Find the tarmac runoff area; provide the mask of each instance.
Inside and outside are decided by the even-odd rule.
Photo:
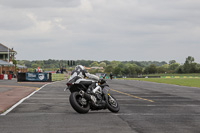
[[[32,93],[36,91],[41,87],[46,84],[48,83],[44,82],[17,82],[16,78],[11,80],[0,80],[0,113],[1,115],[6,112],[6,110],[10,108],[18,102]]]

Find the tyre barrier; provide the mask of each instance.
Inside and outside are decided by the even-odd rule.
[[[2,74],[0,74],[0,80],[3,80],[4,79],[4,75]]]

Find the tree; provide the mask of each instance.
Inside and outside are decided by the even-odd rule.
[[[110,64],[114,69],[116,67],[122,62],[118,61],[111,61]]]
[[[94,74],[98,73],[98,69],[93,69],[89,70],[89,73]]]
[[[170,60],[169,63],[169,65],[176,63],[176,61],[174,60]]]
[[[188,56],[186,59],[186,60],[183,66],[184,73],[191,73],[195,72],[195,69],[196,63],[194,63],[194,58],[192,56]]]
[[[115,68],[114,69],[113,74],[117,76],[122,76],[122,68],[118,67],[117,67]]]
[[[169,65],[168,64],[165,64],[160,67],[163,67],[165,70],[166,68],[166,72],[167,70],[169,67]]]
[[[38,66],[39,65],[35,63],[31,65],[31,68],[36,69]]]
[[[114,70],[114,67],[110,65],[108,65],[107,67],[106,65],[105,71],[106,73],[110,73],[111,72]]]
[[[167,72],[167,69],[165,67],[161,66],[157,67],[157,73],[163,73]]]
[[[190,73],[197,73],[198,72],[197,67],[197,63],[192,63],[190,67],[192,67],[190,69]]]
[[[196,72],[199,73],[200,73],[200,64],[197,64],[196,67]]]
[[[177,70],[180,65],[179,63],[173,63],[169,65],[169,70],[172,70],[174,72]]]
[[[189,55],[186,59],[185,63],[186,63],[190,64],[194,62],[194,57],[190,56]]]
[[[14,58],[12,61],[15,67],[15,72],[14,72],[16,75],[17,66],[17,62]]]
[[[142,74],[142,69],[143,71],[142,67],[136,66],[136,70],[135,70],[137,74]]]
[[[181,66],[179,66],[176,72],[181,74],[184,73],[184,69],[182,64]]]
[[[151,65],[145,68],[145,73],[148,74],[153,74],[157,72],[157,70],[156,65],[152,64]]]
[[[134,76],[132,75],[136,74],[136,66],[135,65],[131,65],[129,66],[130,74],[130,75]]]
[[[125,63],[127,64],[123,64],[122,71],[123,75],[127,75],[130,76],[131,74],[131,69],[130,68],[131,64],[129,63]],[[121,65],[120,64],[120,66],[121,66]]]
[[[99,66],[98,62],[95,61],[89,66],[94,67],[98,67]]]
[[[99,67],[104,67],[105,68],[106,67],[106,63],[105,62],[101,62],[99,65]]]
[[[128,67],[124,67],[126,68],[123,68],[122,73],[125,75],[130,75],[130,71]]]

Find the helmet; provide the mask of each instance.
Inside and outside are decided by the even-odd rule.
[[[75,70],[80,71],[86,70],[85,69],[82,65],[78,65],[75,67]]]
[[[75,71],[77,71],[79,76],[79,74],[80,74],[84,76],[85,77],[86,77],[86,73],[88,73],[82,65],[79,65],[75,67]]]

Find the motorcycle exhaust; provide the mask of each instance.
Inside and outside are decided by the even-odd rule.
[[[83,91],[80,91],[79,94],[84,98],[87,100],[91,100],[91,95],[88,94]]]
[[[96,103],[96,99],[95,96],[93,96],[84,92],[85,91],[80,91],[79,94],[84,98],[87,100],[94,101],[92,102]]]

